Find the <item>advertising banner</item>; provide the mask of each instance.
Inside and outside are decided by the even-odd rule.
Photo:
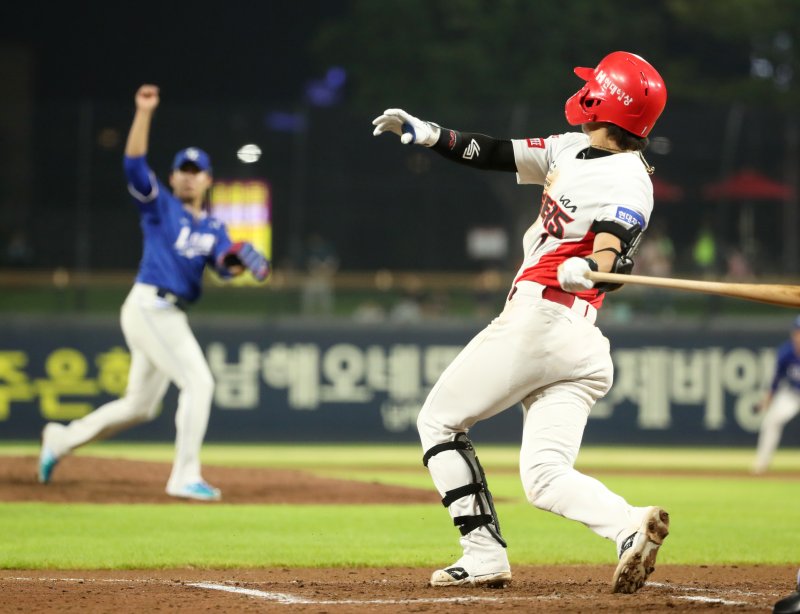
[[[388,326],[341,323],[282,323],[240,319],[235,323],[210,320],[192,323],[216,381],[215,398],[206,441],[325,442],[417,442],[415,418],[434,381],[481,326],[449,325]],[[785,337],[785,332],[693,330],[643,331],[616,329],[605,332],[611,342],[616,377],[610,393],[593,408],[583,441],[596,444],[754,445],[761,415],[754,410],[773,374],[776,347]],[[31,318],[0,330],[0,438],[8,440],[36,439],[46,420],[70,421],[123,394],[130,358],[117,322],[74,319],[56,322]],[[480,441],[520,442],[523,415],[518,405],[474,427],[471,436]],[[156,420],[121,433],[118,438],[167,441],[174,437],[174,417],[178,391],[171,387]],[[798,426],[790,422],[784,434],[785,445],[800,441]]]

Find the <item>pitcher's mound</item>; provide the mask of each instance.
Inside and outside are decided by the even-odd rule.
[[[182,501],[166,495],[164,491],[170,471],[170,465],[162,463],[79,456],[70,456],[63,459],[55,470],[51,482],[46,485],[39,484],[36,479],[38,458],[34,457],[10,457],[2,457],[0,464],[0,501],[23,501],[117,503],[171,503]],[[381,484],[320,477],[302,471],[278,469],[217,467],[205,465],[203,469],[204,477],[213,485],[221,489],[223,503],[353,504],[366,503],[438,503],[438,495],[433,488],[426,490]]]

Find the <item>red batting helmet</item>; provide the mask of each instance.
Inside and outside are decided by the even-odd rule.
[[[639,137],[647,136],[665,107],[667,95],[664,81],[652,65],[639,56],[628,52],[617,51],[608,55],[594,68],[575,67],[574,73],[587,82],[579,91],[567,100],[565,107],[566,118],[570,125],[578,125],[590,122],[610,122]]]

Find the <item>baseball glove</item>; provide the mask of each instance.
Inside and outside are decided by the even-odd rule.
[[[230,270],[232,267],[241,266],[249,270],[257,281],[264,281],[269,275],[271,269],[269,261],[248,242],[235,242],[222,255],[220,259],[221,268]]]

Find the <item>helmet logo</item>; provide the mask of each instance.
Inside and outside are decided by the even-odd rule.
[[[633,101],[633,97],[629,95],[610,79],[607,73],[601,69],[595,74],[595,79],[602,89],[609,92],[612,96],[616,97],[618,101],[628,107]]]

